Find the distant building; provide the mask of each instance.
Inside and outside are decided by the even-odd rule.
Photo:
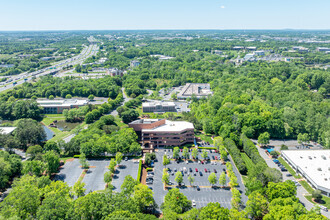
[[[26,54],[22,55],[18,55],[18,58],[25,59],[23,58],[28,58],[34,56],[33,54]]]
[[[150,55],[150,57],[157,57],[159,61],[163,61],[173,59],[175,58],[173,57],[162,55]]]
[[[330,50],[330,48],[322,47],[318,47],[316,50],[319,52],[329,52]]]
[[[140,119],[130,123],[129,126],[135,130],[139,138],[139,140],[144,148],[154,148],[170,146],[181,146],[190,143],[194,143],[194,127],[192,123],[183,121],[171,121],[164,119]]]
[[[140,65],[140,61],[136,60],[134,60],[130,62],[130,65],[132,68],[137,67]]]
[[[0,134],[7,135],[7,134],[11,134],[16,128],[17,127],[0,127]]]
[[[245,48],[242,46],[235,46],[234,45],[233,50],[243,50]]]
[[[106,71],[107,74],[113,77],[116,76],[123,76],[125,72],[125,71],[117,69],[118,68],[108,68]]]
[[[301,46],[296,46],[292,47],[292,50],[300,52],[300,53],[309,52],[309,49]]]
[[[208,95],[212,95],[213,93],[210,89],[210,84],[202,83],[187,83],[177,95],[178,100],[179,99],[183,99],[190,98],[194,95],[197,98],[207,97]]]
[[[77,108],[84,106],[88,104],[88,101],[86,100],[69,99],[65,99],[63,100],[37,100],[37,102],[42,108],[43,106],[43,113],[46,114],[60,114],[62,113],[64,109],[68,109]]]
[[[253,54],[257,56],[264,56],[265,54],[266,53],[262,50],[258,51],[254,51]]]
[[[142,108],[143,112],[176,112],[175,103],[173,102],[144,102],[146,103],[142,103]]]
[[[247,50],[253,51],[257,49],[257,47],[246,47]]]
[[[211,51],[215,54],[218,55],[222,55],[223,53],[223,52],[219,50],[218,50]]]

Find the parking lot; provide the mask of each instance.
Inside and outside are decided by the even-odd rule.
[[[114,187],[114,191],[120,192],[120,188],[124,180],[127,175],[131,175],[134,179],[136,179],[138,174],[139,163],[138,160],[128,159],[128,161],[124,161],[124,160],[120,163],[121,165],[120,167],[116,169],[115,175],[113,178],[112,184]]]
[[[88,162],[90,166],[90,168],[83,179],[83,181],[86,185],[85,184],[86,193],[87,193],[98,190],[104,190],[105,188],[104,175],[108,170],[108,168],[110,160],[109,159],[105,159],[103,160],[88,160]]]
[[[202,207],[206,205],[210,202],[219,202],[223,207],[230,208],[231,195],[231,191],[229,189],[221,188],[211,188],[211,185],[208,180],[209,174],[216,171],[217,180],[221,173],[226,170],[226,166],[217,161],[215,165],[210,162],[203,164],[193,161],[189,161],[189,163],[182,161],[178,163],[172,160],[170,161],[172,162],[165,167],[171,169],[170,176],[170,181],[175,188],[177,184],[175,181],[175,172],[186,167],[187,173],[183,172],[183,182],[185,186],[179,188],[181,192],[185,194],[189,200],[196,200],[196,208]],[[153,184],[149,185],[153,190],[156,203],[160,206],[163,201],[165,196],[168,191],[164,190],[164,186],[162,182],[162,176],[164,167],[162,163],[165,152],[164,148],[157,151],[156,156],[159,161],[155,163],[154,172],[154,179]],[[245,190],[244,186],[236,168],[232,167],[238,179],[239,186],[237,188],[242,194],[242,200],[245,205],[247,198],[244,194]],[[188,178],[190,171],[195,180],[191,188]],[[219,153],[210,153],[209,151],[208,155],[213,161],[213,156],[219,157]],[[166,150],[166,155],[172,156],[173,154],[172,150]],[[199,192],[196,187],[196,186],[200,187]],[[198,158],[201,158],[200,152]],[[216,186],[219,186],[219,183],[217,182]],[[227,176],[227,183],[229,181]],[[198,172],[195,172],[197,168]],[[204,172],[206,168],[207,172]]]
[[[104,174],[109,171],[108,168],[110,160],[108,159],[102,159],[98,160],[94,159],[92,160],[88,160],[90,167],[88,171],[85,175],[82,181],[86,184],[85,187],[87,193],[98,190],[105,190]],[[78,180],[83,170],[80,164],[79,159],[74,159],[74,160],[66,162],[64,166],[60,170],[60,172],[56,175],[55,180],[60,180],[65,182],[72,187]],[[116,169],[115,175],[113,179],[112,183],[114,187],[114,191],[120,191],[120,187],[124,180],[126,175],[130,175],[136,179],[138,171],[139,163],[133,160],[129,159],[127,161],[123,160],[120,167]]]
[[[74,185],[79,178],[83,170],[80,166],[81,166],[78,159],[75,159],[71,161],[67,161],[61,169],[60,167],[60,172],[56,175],[54,180],[60,180],[66,182],[70,187],[74,186]]]

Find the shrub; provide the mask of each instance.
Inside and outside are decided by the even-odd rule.
[[[246,165],[244,161],[241,157],[240,151],[239,150],[236,145],[234,141],[229,138],[227,138],[226,140],[225,138],[224,144],[228,151],[232,157],[232,158],[236,165],[240,173],[245,175],[247,173],[247,169]]]
[[[137,181],[140,182],[141,182],[142,167],[142,160],[140,160],[139,163],[138,173],[137,177]]]
[[[76,158],[80,158],[80,155],[75,155],[72,157]]]
[[[261,163],[267,166],[266,162],[265,161],[260,155],[257,148],[251,140],[247,138],[245,134],[242,134],[241,137],[244,152],[247,154],[254,164]]]
[[[146,168],[146,170],[147,172],[152,171],[153,171],[153,168],[148,168],[150,167]]]

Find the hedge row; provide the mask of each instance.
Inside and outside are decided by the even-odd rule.
[[[140,160],[139,163],[138,173],[137,177],[137,181],[140,182],[141,182],[142,167],[142,160]]]
[[[261,163],[267,166],[267,165],[264,159],[261,157],[257,148],[254,144],[245,134],[241,134],[241,138],[243,146],[243,150],[252,161],[254,164]]]
[[[244,161],[241,157],[240,151],[237,147],[234,141],[229,138],[226,138],[224,142],[224,144],[226,148],[230,154],[232,158],[236,165],[236,166],[241,174],[245,175],[247,173],[247,169],[246,165]]]
[[[217,148],[215,147],[198,147],[198,149],[212,150],[217,150]]]

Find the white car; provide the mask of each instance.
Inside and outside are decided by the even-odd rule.
[[[194,200],[192,200],[192,206],[196,206],[196,201]]]

